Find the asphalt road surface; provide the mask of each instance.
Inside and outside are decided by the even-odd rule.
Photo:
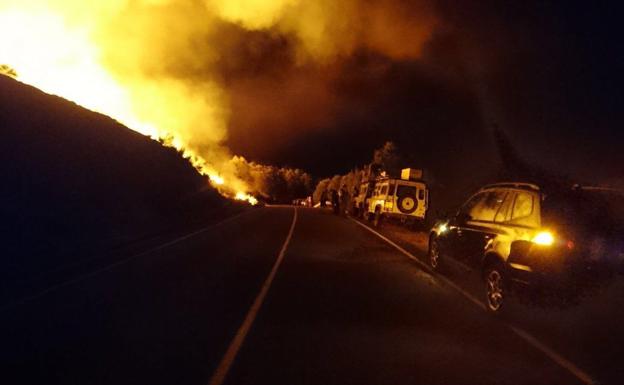
[[[428,384],[581,384],[592,379],[571,362],[562,362],[539,346],[540,340],[521,335],[506,323],[489,315],[444,278],[429,273],[421,265],[353,220],[335,216],[325,210],[297,209],[290,207],[269,207],[249,211],[193,235],[168,241],[159,247],[73,279],[1,309],[0,384],[172,384]]]

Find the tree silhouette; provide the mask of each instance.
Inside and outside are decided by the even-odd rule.
[[[373,162],[371,163],[378,165],[391,176],[397,177],[400,171],[400,166],[401,160],[396,146],[392,141],[388,141],[380,148],[375,150],[373,154]]]

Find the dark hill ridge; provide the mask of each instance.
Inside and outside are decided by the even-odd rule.
[[[177,152],[131,130],[108,117],[85,109],[61,98],[49,95],[4,76],[0,76],[0,188],[3,248],[0,270],[16,276],[34,270],[46,269],[93,249],[115,246],[148,235],[197,223],[211,216],[218,216],[228,203],[209,187],[206,178],[202,177]]]

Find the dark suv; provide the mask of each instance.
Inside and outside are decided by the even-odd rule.
[[[621,269],[624,258],[624,194],[612,189],[576,186],[568,188],[545,188],[529,183],[500,183],[486,186],[470,197],[452,217],[437,222],[431,231],[429,241],[429,263],[432,268],[438,269],[450,258],[481,272],[484,283],[484,292],[487,309],[496,313],[503,308],[509,294],[544,292],[544,290],[581,287],[588,279],[599,280]],[[528,288],[537,290],[519,290]]]

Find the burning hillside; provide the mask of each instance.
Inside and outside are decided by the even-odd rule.
[[[100,114],[91,112],[57,97],[50,96],[0,75],[0,126],[3,132],[0,147],[0,197],[2,201],[0,212],[6,227],[2,238],[5,251],[1,269],[3,282],[19,279],[24,274],[30,274],[89,257],[94,252],[101,252],[147,236],[201,226],[243,208],[244,204],[234,205],[207,186],[205,179],[173,149],[164,147]]]
[[[0,182],[1,216],[7,225],[2,238],[6,257],[0,265],[0,303],[14,283],[36,274],[67,264],[80,263],[98,253],[102,253],[148,238],[197,228],[248,208],[248,204],[225,199],[209,186],[206,177],[200,175],[177,151],[130,130],[106,116],[92,112],[58,97],[52,96],[4,76],[0,76],[0,126],[3,130],[0,145]],[[231,162],[241,176],[255,186],[259,195],[275,201],[286,201],[293,196],[303,196],[311,187],[311,179],[303,171],[258,165],[235,156]],[[238,200],[247,200],[248,196],[237,196]]]

